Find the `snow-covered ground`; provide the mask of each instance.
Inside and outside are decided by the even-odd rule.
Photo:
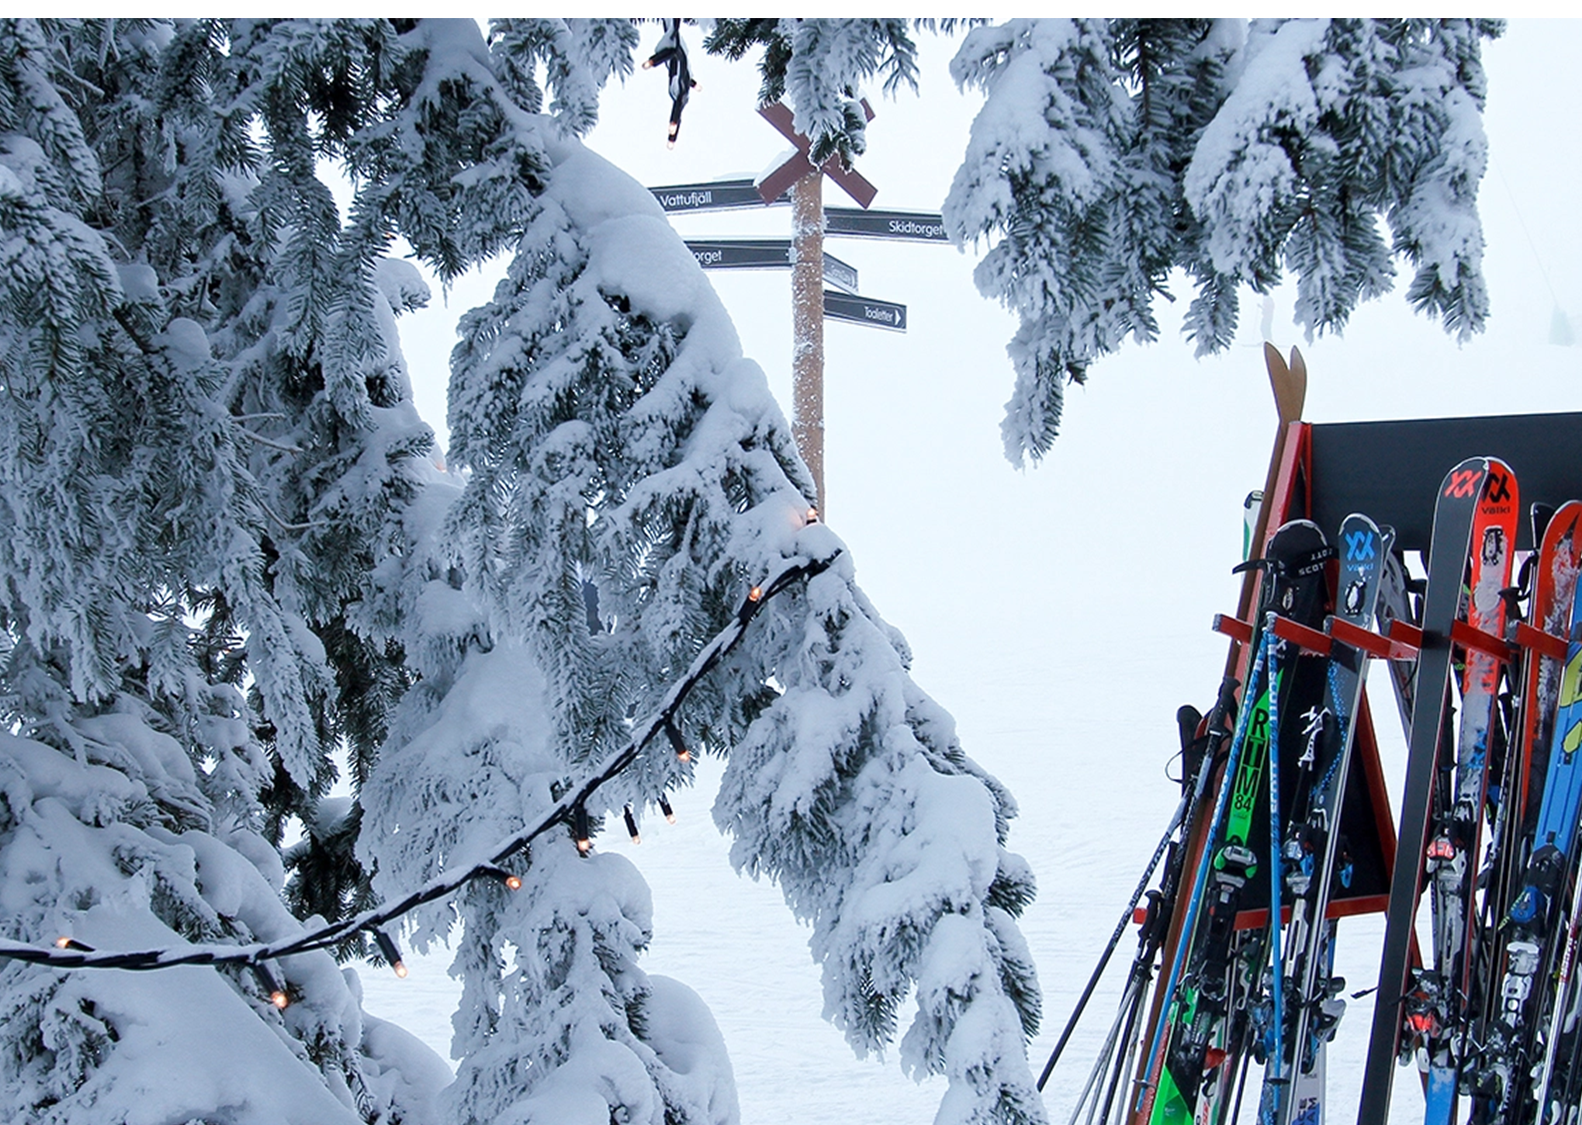
[[[1234,607],[1242,496],[1262,482],[1275,419],[1263,369],[1258,299],[1247,298],[1238,343],[1224,355],[1197,363],[1168,320],[1155,346],[1129,346],[1070,392],[1064,433],[1042,466],[1018,473],[1001,457],[998,424],[1012,378],[1003,350],[1014,324],[972,291],[971,259],[942,246],[831,241],[826,249],[859,268],[862,293],[910,305],[906,335],[836,324],[827,328],[827,516],[854,553],[860,581],[881,612],[910,638],[918,683],[956,716],[965,749],[1009,785],[1023,808],[1011,842],[1038,874],[1041,894],[1023,921],[1045,990],[1045,1028],[1029,1052],[1040,1068],[1174,806],[1178,790],[1165,774],[1176,747],[1175,707],[1210,703],[1225,651],[1209,618]],[[1556,315],[1582,317],[1582,221],[1574,207],[1582,156],[1555,136],[1582,116],[1572,68],[1582,49],[1582,24],[1518,22],[1489,47],[1491,166],[1480,195],[1494,313],[1489,333],[1463,348],[1409,310],[1399,291],[1360,309],[1343,339],[1295,340],[1289,291],[1274,294],[1273,340],[1300,345],[1312,371],[1306,417],[1322,421],[1578,409],[1582,351],[1549,343]],[[745,1123],[914,1125],[931,1120],[944,1082],[914,1084],[894,1062],[857,1061],[821,1015],[820,984],[800,929],[772,887],[735,876],[708,813],[717,766],[677,802],[678,825],[652,822],[640,848],[613,834],[598,842],[638,862],[654,891],[655,933],[646,968],[685,981],[708,1001],[732,1051]],[[592,146],[651,185],[755,174],[781,151],[780,137],[750,112],[756,76],[704,60],[677,150],[665,151],[662,79],[641,72],[608,97]],[[976,99],[958,96],[943,73],[949,48],[924,42],[923,97],[880,102],[860,169],[881,188],[876,207],[936,210],[959,158]],[[366,1003],[447,1054],[454,986],[443,954],[408,957],[409,979],[365,969]],[[786,274],[713,275],[747,346],[789,403],[789,288]],[[404,333],[425,417],[441,420],[449,326],[494,280],[469,277]],[[1045,1095],[1053,1120],[1062,1121],[1107,1025],[1131,936]],[[1347,1011],[1330,1060],[1335,1122],[1352,1120],[1369,1018],[1367,998]],[[1360,918],[1341,925],[1338,961],[1353,990],[1373,984],[1382,923]],[[678,219],[683,234],[787,236],[788,210]],[[1379,711],[1391,785],[1400,784],[1399,727],[1382,684]],[[1421,1117],[1412,1074],[1398,1072],[1396,1122]]]

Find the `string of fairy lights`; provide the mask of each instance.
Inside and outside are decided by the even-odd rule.
[[[490,850],[486,861],[436,877],[400,899],[286,939],[252,944],[192,944],[144,950],[101,951],[65,934],[50,947],[0,939],[0,958],[48,965],[62,969],[154,970],[186,965],[233,966],[249,968],[262,991],[278,1009],[291,1003],[291,995],[267,963],[284,957],[333,947],[358,932],[368,932],[397,977],[407,976],[399,947],[385,928],[418,907],[448,895],[475,880],[487,880],[514,892],[522,887],[522,879],[510,869],[512,862],[524,854],[532,841],[558,823],[568,825],[580,854],[591,853],[590,818],[585,804],[597,789],[631,765],[661,730],[679,761],[688,762],[692,756],[675,723],[675,715],[691,690],[738,643],[752,620],[769,600],[798,581],[811,578],[827,569],[841,553],[838,549],[825,558],[793,563],[760,585],[752,586],[734,618],[701,649],[684,675],[674,682],[652,714],[635,724],[626,743],[605,758],[534,821]],[[635,842],[639,836],[631,804],[623,808],[624,824]],[[674,823],[674,812],[662,794],[657,801],[667,820]],[[818,518],[810,509],[809,523]]]

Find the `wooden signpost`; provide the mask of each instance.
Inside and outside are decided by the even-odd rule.
[[[738,179],[649,188],[665,212],[676,214],[792,203],[792,239],[688,239],[687,245],[704,269],[790,269],[792,273],[793,316],[793,436],[814,480],[817,506],[827,515],[827,497],[824,479],[823,326],[824,319],[906,332],[907,310],[903,304],[858,296],[857,269],[823,252],[824,236],[948,243],[941,214],[869,210],[878,188],[834,154],[816,166],[810,160],[811,141],[795,130],[792,111],[781,102],[760,108],[759,113],[794,145],[794,151],[758,180]],[[860,208],[823,208],[821,183],[826,176],[845,191]],[[861,104],[869,121],[875,116],[865,99]]]

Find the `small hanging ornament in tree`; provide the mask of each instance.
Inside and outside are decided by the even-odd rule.
[[[657,43],[653,55],[642,64],[645,70],[664,64],[668,75],[668,91],[672,100],[672,107],[669,123],[667,147],[673,148],[678,134],[682,114],[693,90],[698,84],[692,78],[686,49],[680,37],[681,19],[661,19],[664,31]]]

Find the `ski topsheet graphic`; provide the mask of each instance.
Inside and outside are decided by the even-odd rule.
[[[1472,965],[1478,922],[1473,892],[1484,821],[1491,736],[1495,731],[1495,704],[1507,658],[1468,644],[1461,678],[1460,717],[1453,771],[1439,773],[1431,838],[1426,848],[1426,874],[1431,892],[1433,931],[1433,967],[1418,973],[1407,1005],[1406,1048],[1419,1048],[1427,1054],[1428,1078],[1425,1125],[1449,1125],[1455,1116],[1461,1066],[1466,1058],[1466,1032],[1471,1009]],[[1489,457],[1471,528],[1466,623],[1473,629],[1496,639],[1504,637],[1507,602],[1502,593],[1509,585],[1518,517],[1516,479],[1505,463]],[[1453,777],[1453,789],[1446,793],[1446,777]]]

